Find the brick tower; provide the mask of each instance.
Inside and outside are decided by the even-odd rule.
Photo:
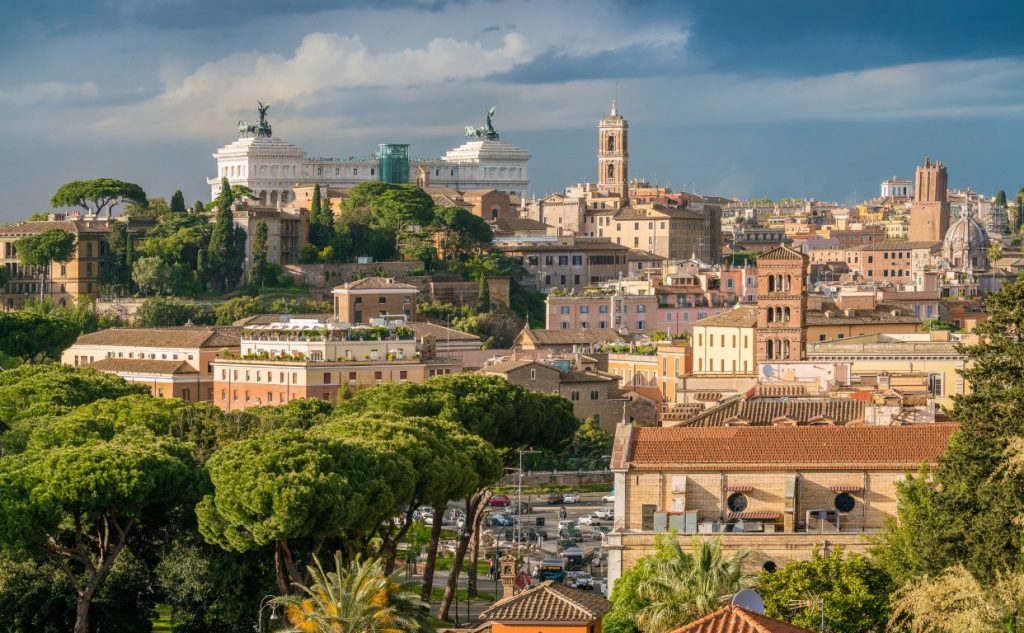
[[[924,164],[916,168],[914,198],[911,204],[909,234],[909,241],[943,241],[950,224],[950,208],[947,196],[947,168],[939,161],[932,162],[927,157]]]
[[[767,362],[803,359],[805,350],[807,297],[806,281],[808,270],[808,257],[784,245],[761,255],[757,260],[758,287],[757,356],[758,362]]]
[[[617,112],[617,103],[613,99],[609,115],[601,119],[599,126],[598,179],[599,189],[624,198],[628,195],[628,122]]]

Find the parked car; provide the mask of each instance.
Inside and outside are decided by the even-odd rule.
[[[571,541],[575,544],[583,541],[582,532],[576,527],[574,526],[559,530],[559,539]]]
[[[600,524],[600,520],[594,515],[586,515],[588,516],[583,516],[578,519],[578,524],[582,526],[595,526]]]
[[[561,530],[571,528],[577,528],[576,520],[564,519],[559,521],[558,525],[558,529]]]
[[[581,589],[588,590],[593,588],[593,578],[589,573],[581,571],[566,572],[566,584],[570,587]]]
[[[579,503],[580,499],[580,494],[575,492],[571,492],[563,496],[563,504],[574,504]]]
[[[511,505],[511,501],[508,496],[501,494],[495,495],[490,498],[487,503],[489,506],[496,507],[506,507]]]
[[[603,520],[612,520],[614,517],[614,510],[610,508],[605,509],[599,509],[593,513],[593,517]]]
[[[434,521],[434,518],[432,514],[430,515],[422,516],[421,519],[424,525],[428,526],[432,526]]]
[[[602,497],[601,501],[605,503],[613,503],[615,498],[615,494],[614,491],[613,491]]]
[[[512,526],[515,522],[513,518],[506,514],[496,514],[489,517],[489,524],[493,526]]]
[[[532,512],[532,508],[530,504],[524,501],[525,502],[517,503],[513,502],[512,504],[507,507],[506,512],[513,515],[520,514],[528,514]]]
[[[547,496],[546,501],[547,505],[556,505],[560,504],[564,502],[564,496],[560,493],[552,493]]]

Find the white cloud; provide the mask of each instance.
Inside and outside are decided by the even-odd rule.
[[[26,85],[15,89],[7,90],[0,90],[0,103],[21,106],[27,106],[45,102],[68,102],[95,97],[100,93],[97,85],[90,81],[75,84],[53,81]]]

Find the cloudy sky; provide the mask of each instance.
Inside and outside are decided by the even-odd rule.
[[[57,0],[11,4],[0,22],[0,181],[4,191],[0,220],[14,219],[49,207],[49,196],[64,181],[105,176],[137,182],[152,196],[167,196],[180,187],[189,201],[210,196],[204,179],[216,172],[211,152],[233,139],[237,119],[254,119],[256,100],[271,101],[270,118],[276,134],[319,156],[367,155],[381,142],[407,142],[416,157],[433,157],[462,142],[463,125],[479,125],[488,106],[496,106],[495,124],[505,139],[531,151],[531,185],[538,195],[595,178],[596,123],[615,95],[631,126],[631,174],[679,189],[729,196],[804,196],[848,202],[876,194],[879,181],[894,174],[909,177],[926,154],[949,164],[951,187],[1015,191],[1024,185],[1024,12],[1012,2],[935,0],[834,2],[555,0],[464,1],[336,0]]]

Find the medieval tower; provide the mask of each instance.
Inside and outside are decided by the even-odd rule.
[[[601,119],[599,125],[598,178],[599,189],[624,198],[628,196],[628,122],[618,113],[616,101],[613,100],[609,115]]]
[[[911,204],[909,234],[909,241],[942,241],[950,225],[950,208],[947,196],[947,168],[939,161],[932,162],[927,157],[924,165],[917,167],[915,181],[914,198]]]
[[[803,360],[806,338],[807,284],[808,256],[783,245],[764,254],[757,259],[758,274],[757,325],[757,362],[766,362]]]

